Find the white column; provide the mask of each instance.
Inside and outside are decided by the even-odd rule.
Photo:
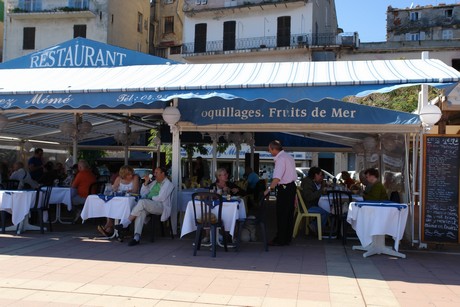
[[[180,184],[180,141],[179,130],[177,126],[171,124],[172,142],[172,172],[171,179],[172,177],[172,182],[175,188],[172,203],[172,207],[171,218],[174,235],[177,231],[177,194],[180,189],[179,182]]]

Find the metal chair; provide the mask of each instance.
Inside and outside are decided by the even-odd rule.
[[[268,242],[266,232],[265,218],[266,214],[266,207],[265,203],[266,197],[263,196],[263,191],[259,197],[258,196],[259,202],[255,216],[255,219],[250,220],[256,226],[260,226],[260,233],[262,237],[262,241],[264,245],[264,250],[268,253]],[[238,233],[236,245],[236,251],[239,251],[241,240],[243,228],[244,224],[249,221],[246,217],[246,219],[238,219]]]
[[[40,225],[40,231],[43,235],[44,229],[43,212],[49,212],[49,202],[52,189],[52,186],[45,186],[37,188],[35,203],[33,208],[31,208],[30,212],[37,212],[38,214],[39,221]],[[52,230],[52,225],[51,220],[48,213],[49,232],[53,231]]]
[[[103,194],[105,189],[106,183],[107,182],[100,181],[96,181],[90,185],[88,193],[89,195],[94,194]]]
[[[19,185],[20,181],[18,180],[10,179],[6,179],[8,180],[2,180],[1,185],[2,186],[1,189],[6,190],[18,190]]]
[[[193,255],[196,256],[198,250],[200,250],[203,232],[205,230],[210,230],[212,257],[216,257],[217,237],[217,228],[222,228],[224,248],[226,252],[228,251],[227,244],[227,237],[225,234],[225,229],[222,220],[222,210],[223,200],[222,196],[216,193],[208,192],[197,192],[192,195],[193,210],[195,222],[197,228],[195,237],[194,250]]]
[[[318,240],[322,240],[322,232],[321,213],[309,213],[305,203],[304,203],[300,187],[297,187],[296,191],[297,203],[296,214],[296,218],[293,231],[293,238],[296,237],[301,223],[304,217],[306,221],[305,228],[305,232],[307,236],[309,232],[308,223],[311,218],[316,218],[317,224]]]
[[[328,200],[331,207],[330,218],[331,216],[331,225],[329,237],[329,241],[332,237],[333,230],[337,232],[337,239],[341,234],[342,238],[342,244],[346,246],[347,232],[347,220],[346,222],[347,213],[344,213],[343,207],[348,205],[352,200],[352,193],[348,191],[336,190],[327,191]]]
[[[150,214],[146,215],[151,217],[151,234],[150,241],[154,243],[155,237],[155,231],[157,220],[159,220],[161,227],[161,235],[164,236],[165,232],[164,227],[166,222],[168,224],[168,228],[170,233],[171,239],[174,239],[174,234],[172,226],[171,217],[169,216],[167,221],[161,222],[161,215]],[[169,200],[171,204],[173,195],[175,189],[173,188],[169,196]]]

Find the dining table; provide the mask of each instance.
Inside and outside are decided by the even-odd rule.
[[[19,234],[25,231],[30,230],[40,230],[40,227],[29,223],[29,217],[30,209],[34,206],[35,202],[36,194],[36,190],[0,190],[0,210],[8,212],[12,215],[12,221],[13,225],[2,229],[2,234],[6,231],[15,231]]]
[[[246,219],[246,214],[245,203],[243,198],[236,198],[229,200],[224,200],[222,208],[222,220],[225,230],[229,232],[233,238],[235,229],[238,219]],[[181,230],[181,238],[185,235],[194,231],[198,228],[196,227],[192,199],[187,204]],[[218,208],[217,206],[211,210],[212,213],[217,214]]]
[[[399,242],[403,236],[406,224],[408,213],[408,208],[407,204],[395,203],[387,201],[362,201],[360,202],[351,202],[348,209],[347,220],[355,230],[361,244],[360,246],[353,246],[352,250],[361,250],[365,251],[362,257],[368,257],[377,254],[385,254],[398,257],[405,258],[405,254],[399,252]],[[394,241],[394,249],[390,246],[385,246],[385,235],[389,235],[393,237]]]
[[[115,223],[120,220],[128,218],[130,214],[132,209],[137,202],[137,198],[134,196],[117,196],[98,194],[92,194],[87,197],[85,202],[81,213],[82,223],[84,223],[87,219],[92,218],[97,218],[102,217],[113,218],[115,221]],[[105,238],[110,239],[118,237],[118,233],[115,228],[113,235]]]
[[[62,224],[71,224],[73,221],[68,221],[66,222],[62,220],[61,215],[61,205],[66,206],[69,213],[72,209],[72,196],[73,194],[71,186],[53,186],[50,197],[49,204],[56,204],[56,215],[55,219],[52,223],[60,222]]]
[[[329,213],[331,212],[331,205],[329,201],[329,199],[327,195],[322,195],[319,200],[317,205]],[[353,194],[352,196],[352,200],[355,201],[363,201],[363,197],[361,195]],[[344,203],[343,208],[343,212],[345,213],[348,209],[349,208],[348,203]]]

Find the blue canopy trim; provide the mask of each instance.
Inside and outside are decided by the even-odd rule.
[[[139,65],[154,65],[171,63],[178,63],[174,61],[127,49],[114,46],[83,38],[76,38],[57,45],[14,59],[5,62],[0,64],[0,68],[5,69],[32,68],[42,68],[61,67],[70,68],[93,67],[109,67]]]
[[[367,124],[380,125],[403,124],[416,125],[420,124],[419,115],[408,113],[373,107],[330,99],[324,99],[318,102],[307,100],[303,100],[296,103],[292,103],[286,100],[280,100],[275,103],[268,103],[264,100],[246,101],[241,99],[227,100],[219,98],[214,98],[210,100],[191,99],[178,105],[181,113],[181,121],[186,121],[198,125],[227,124],[272,124],[276,123],[291,124]]]
[[[116,92],[112,93],[96,93],[58,94],[34,94],[0,95],[0,109],[6,110],[11,109],[83,109],[102,109],[106,108],[115,109],[134,109],[138,108],[147,109],[161,109],[166,107],[169,103],[157,99],[158,93],[154,92],[134,92],[130,93],[122,92]]]

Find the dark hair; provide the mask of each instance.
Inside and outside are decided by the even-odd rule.
[[[282,151],[283,149],[281,142],[277,140],[274,140],[269,143],[269,147],[273,150]]]
[[[41,148],[36,148],[34,151],[35,155],[36,154],[43,152],[43,149]]]
[[[369,168],[364,171],[365,176],[366,175],[371,175],[377,177],[375,178],[379,178],[379,171],[375,168]]]
[[[166,167],[162,166],[156,168],[159,169],[160,169],[162,173],[167,174],[168,170]]]
[[[308,172],[308,176],[310,179],[314,179],[314,176],[317,174],[319,174],[323,172],[321,168],[314,166],[310,168]]]
[[[45,162],[44,168],[48,171],[52,171],[54,168],[54,163],[50,161],[49,160],[46,164]]]

